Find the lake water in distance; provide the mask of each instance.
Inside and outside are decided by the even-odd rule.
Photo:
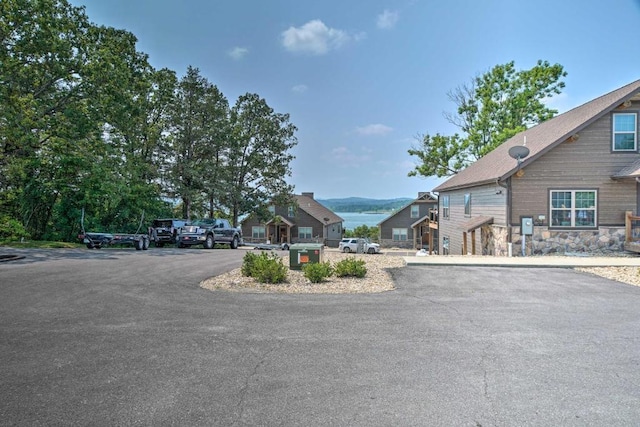
[[[388,213],[369,213],[347,212],[334,212],[343,219],[343,228],[348,230],[352,230],[359,226],[365,225],[369,227],[373,227],[377,226],[380,222],[387,218],[392,214]]]

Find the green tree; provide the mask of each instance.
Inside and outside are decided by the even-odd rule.
[[[179,82],[172,115],[172,131],[170,152],[173,157],[168,180],[171,184],[173,194],[181,199],[184,217],[190,218],[194,212],[200,214],[207,198],[209,202],[209,213],[213,213],[220,182],[220,164],[225,156],[228,103],[220,91],[201,75],[197,68],[189,66],[186,74]]]
[[[130,33],[90,24],[82,8],[73,7],[65,0],[7,0],[0,3],[0,97],[3,101],[0,112],[0,208],[9,215],[20,220],[33,237],[38,238],[51,234],[57,237],[70,237],[79,219],[79,205],[95,198],[93,189],[116,182],[110,162],[121,157],[102,138],[106,112],[118,105],[130,105],[124,101],[135,78],[133,60],[147,60],[135,51],[135,38]],[[92,178],[100,175],[103,184]]]
[[[506,64],[494,66],[489,72],[475,77],[470,84],[461,86],[448,93],[449,99],[457,105],[456,114],[445,114],[446,118],[460,129],[461,133],[448,136],[439,134],[420,136],[419,144],[408,150],[409,154],[418,158],[419,164],[407,175],[411,176],[440,177],[452,175],[488,153],[508,139],[522,130],[553,117],[558,112],[544,105],[544,100],[560,93],[565,84],[561,79],[567,75],[561,65],[539,60],[530,70],[516,70],[513,61]]]
[[[379,237],[379,228],[376,226],[368,226],[364,224],[354,228],[353,230],[345,230],[345,237],[355,237],[368,238],[373,241],[377,241]]]
[[[265,207],[268,203],[285,200],[293,193],[293,188],[286,183],[286,178],[291,175],[290,163],[295,157],[289,152],[297,143],[295,136],[296,127],[289,121],[289,115],[277,113],[261,98],[256,94],[246,94],[238,98],[230,113],[230,137],[223,179],[226,191],[221,196],[221,204],[229,210],[229,215],[235,225],[240,215],[253,212]]]

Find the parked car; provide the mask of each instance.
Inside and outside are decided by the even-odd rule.
[[[369,239],[363,238],[343,238],[340,242],[338,247],[340,251],[345,253],[354,252],[373,254],[380,253],[380,245],[376,243],[372,243]]]
[[[242,234],[241,229],[231,226],[228,220],[224,219],[203,219],[191,222],[182,227],[177,237],[177,244],[179,248],[195,245],[201,245],[206,249],[213,249],[215,244],[222,244],[229,245],[231,249],[235,249],[239,246],[243,244]]]
[[[149,237],[152,242],[154,242],[156,247],[161,247],[165,244],[175,244],[177,240],[177,235],[180,228],[186,225],[187,221],[183,219],[155,219],[152,223],[151,227],[149,227]]]

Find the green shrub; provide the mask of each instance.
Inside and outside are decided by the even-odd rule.
[[[249,277],[253,277],[253,271],[256,259],[258,258],[258,255],[252,252],[246,252],[243,258],[243,263],[241,268],[241,272],[243,276]]]
[[[285,282],[287,275],[287,268],[283,263],[281,258],[276,254],[272,253],[262,252],[253,262],[253,266],[251,269],[251,276],[261,283],[266,283],[275,284]]]
[[[365,276],[367,271],[364,260],[359,260],[354,257],[348,257],[343,260],[338,262],[335,266],[335,272],[336,276],[341,277],[356,277],[361,278]]]
[[[306,264],[302,266],[302,270],[305,278],[309,280],[313,283],[320,283],[325,279],[333,274],[333,268],[329,262],[324,262],[322,263],[312,263]]]
[[[0,216],[0,240],[18,240],[22,238],[28,238],[29,234],[24,227],[20,222],[7,216]]]

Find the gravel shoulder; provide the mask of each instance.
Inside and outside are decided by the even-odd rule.
[[[592,274],[609,279],[636,286],[640,286],[640,269],[636,267],[595,267],[591,268],[577,268],[574,270]]]
[[[239,268],[203,281],[200,285],[203,289],[239,292],[275,293],[334,294],[363,293],[376,293],[394,290],[395,286],[388,269],[397,268],[406,266],[403,256],[399,254],[387,253],[371,255],[367,254],[349,254],[329,250],[324,252],[324,261],[329,261],[332,265],[348,257],[364,260],[368,272],[364,278],[345,278],[331,277],[320,283],[312,283],[304,277],[301,271],[289,270],[286,282],[281,284],[265,284],[257,282],[252,278],[243,276]],[[640,269],[633,267],[597,267],[592,268],[575,268],[576,271],[591,274],[635,286],[640,286]],[[284,265],[289,266],[289,256],[282,256]]]

